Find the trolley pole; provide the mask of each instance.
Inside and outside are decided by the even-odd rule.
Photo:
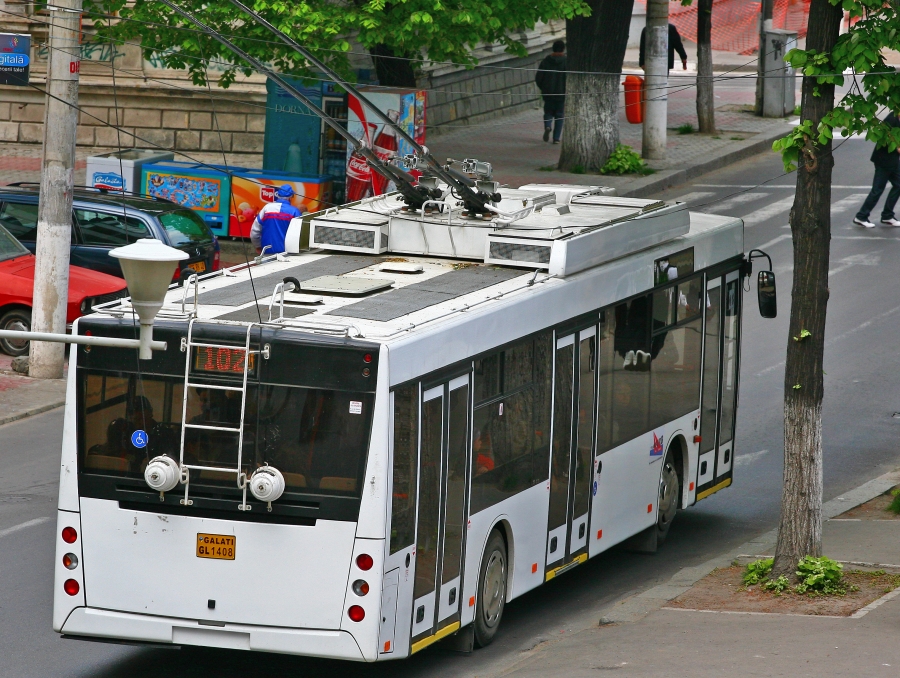
[[[668,0],[648,0],[646,22],[644,71],[645,69],[645,100],[642,143],[642,156],[646,159],[664,159],[666,155],[667,134],[666,130],[667,116],[668,38]]]
[[[43,139],[43,153],[37,229],[36,260],[33,294],[32,329],[38,332],[65,333],[71,239],[79,73],[80,69],[80,21],[82,0],[55,0],[52,4]],[[34,341],[30,343],[29,375],[38,378],[62,378],[66,348],[63,344]]]

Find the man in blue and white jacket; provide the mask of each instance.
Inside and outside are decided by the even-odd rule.
[[[285,239],[291,220],[302,215],[301,211],[290,203],[295,193],[289,184],[283,184],[276,193],[275,201],[264,206],[257,215],[251,228],[250,237],[252,243],[258,250],[267,246],[271,247],[265,254],[273,254],[285,252]]]

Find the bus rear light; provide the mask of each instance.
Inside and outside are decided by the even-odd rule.
[[[364,619],[365,615],[365,611],[362,607],[357,605],[352,605],[348,610],[348,615],[351,620],[355,622],[360,622]]]
[[[372,355],[370,354],[365,354],[363,358],[364,362],[367,363],[371,363],[372,361]]]
[[[79,583],[74,579],[69,579],[65,581],[63,588],[66,594],[70,596],[74,596],[78,594],[80,589]]]
[[[370,588],[368,583],[363,580],[357,580],[353,583],[352,588],[354,592],[357,596],[364,596],[368,593]]]
[[[78,564],[78,559],[76,555],[72,553],[68,553],[64,555],[62,560],[64,567],[70,570],[74,570]]]
[[[77,532],[74,528],[70,527],[64,527],[61,534],[63,540],[67,543],[70,544],[74,543],[77,539]]]
[[[374,563],[373,559],[370,555],[366,554],[360,554],[356,559],[356,563],[359,568],[364,571],[367,571],[372,568]]]

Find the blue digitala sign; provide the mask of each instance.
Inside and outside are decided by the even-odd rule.
[[[19,86],[28,86],[29,80],[30,54],[31,41],[29,35],[5,33],[0,33],[0,84]]]
[[[139,429],[133,432],[131,437],[131,441],[134,447],[140,449],[146,447],[149,441],[147,433],[144,431]]]

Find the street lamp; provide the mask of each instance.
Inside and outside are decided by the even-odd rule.
[[[172,278],[175,263],[189,257],[186,253],[166,245],[155,239],[140,239],[132,244],[111,250],[108,254],[119,259],[131,299],[132,306],[139,317],[140,325],[140,339],[84,336],[26,331],[0,330],[0,338],[18,339],[124,348],[135,348],[139,350],[139,358],[144,360],[151,359],[153,350],[166,350],[166,342],[152,340],[153,322],[164,301],[165,295]]]

